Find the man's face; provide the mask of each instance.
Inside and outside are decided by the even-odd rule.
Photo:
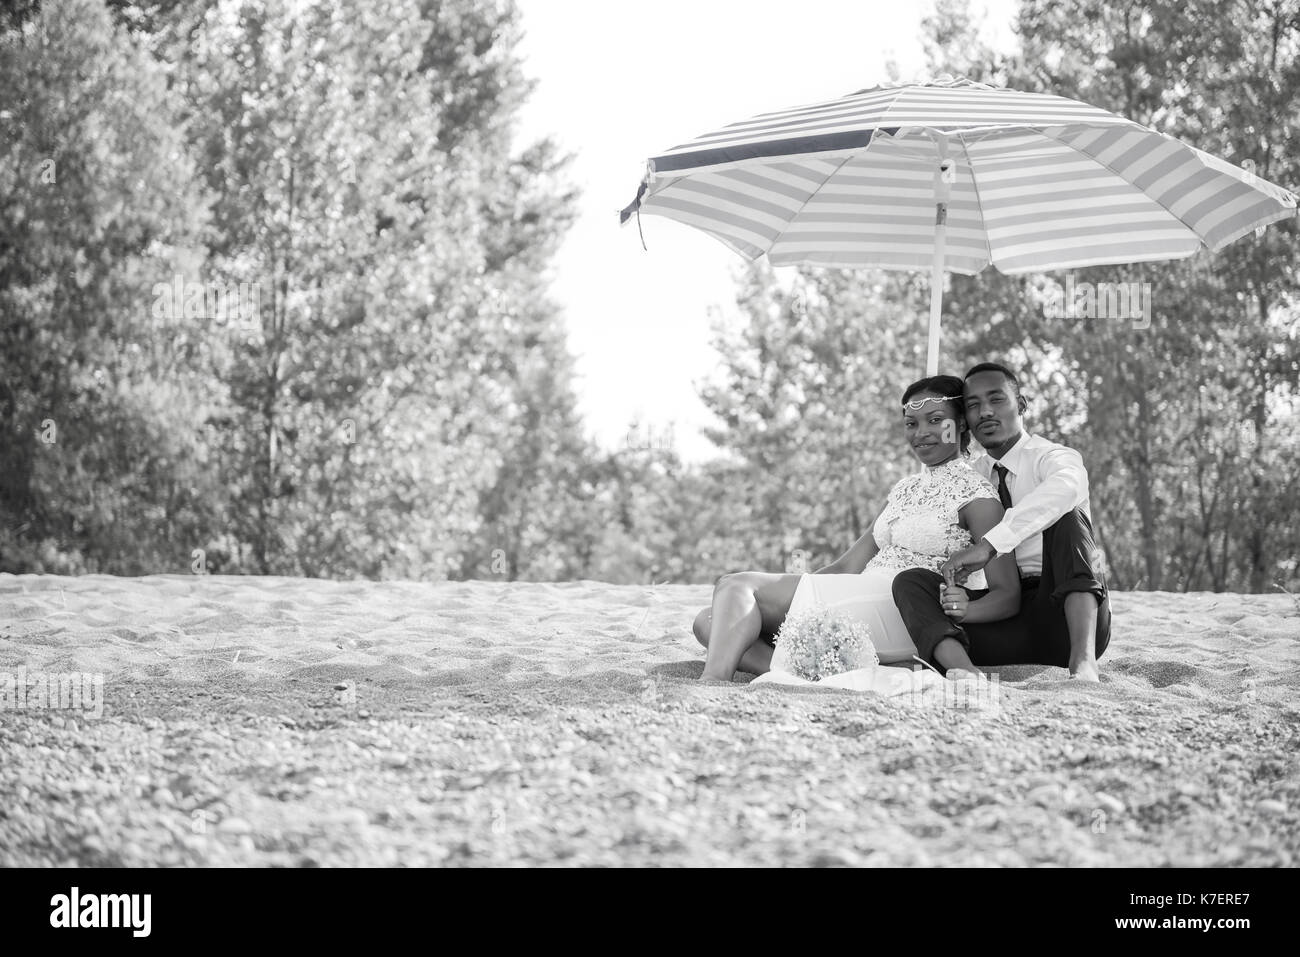
[[[995,371],[982,371],[966,379],[964,385],[965,409],[968,424],[974,437],[985,448],[992,449],[1004,445],[1018,437],[1022,430],[1020,399],[1013,385],[1002,373]]]

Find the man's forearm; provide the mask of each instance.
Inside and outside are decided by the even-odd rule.
[[[994,591],[968,603],[962,623],[986,623],[1000,621],[1014,615],[1019,609],[1020,602],[1019,595],[1004,589]]]
[[[1025,495],[1010,508],[999,523],[987,532],[984,538],[1000,554],[1010,553],[1028,539],[1041,533],[1064,515],[1088,498],[1088,478],[1081,459],[1058,467],[1036,487]]]

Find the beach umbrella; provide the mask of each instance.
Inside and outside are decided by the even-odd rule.
[[[622,223],[639,214],[664,216],[701,229],[750,261],[766,255],[772,264],[931,270],[931,288],[927,374],[937,373],[943,271],[972,275],[991,264],[1006,274],[1190,257],[1203,248],[1216,250],[1252,231],[1297,214],[1296,195],[1221,159],[1113,113],[1065,97],[1016,91],[945,76],[928,82],[874,87],[841,98],[768,113],[709,132],[650,159],[635,200],[619,214]]]

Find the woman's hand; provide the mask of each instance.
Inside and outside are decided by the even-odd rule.
[[[942,590],[941,597],[942,607],[945,614],[955,622],[960,623],[966,616],[969,603],[969,597],[964,589],[954,584],[948,584]]]

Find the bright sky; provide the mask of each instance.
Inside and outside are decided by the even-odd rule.
[[[892,0],[800,0],[659,0],[651,4],[609,0],[518,0],[526,35],[520,49],[527,73],[539,83],[524,116],[522,135],[527,141],[549,134],[576,156],[570,174],[583,190],[578,218],[554,264],[552,292],[563,308],[578,374],[575,386],[587,431],[607,450],[623,447],[634,415],[646,423],[640,437],[662,437],[671,425],[678,451],[686,461],[700,461],[718,453],[697,431],[712,418],[698,396],[698,385],[714,377],[719,358],[710,346],[709,308],[734,313],[734,279],[742,259],[707,235],[662,217],[641,217],[648,251],[642,249],[634,219],[620,229],[616,213],[634,198],[647,158],[697,135],[756,114],[844,95],[889,80],[885,63],[895,60],[904,81],[925,76],[919,24],[933,6]],[[1001,49],[1010,45],[1015,0],[973,0],[972,11],[983,12],[986,38]]]

